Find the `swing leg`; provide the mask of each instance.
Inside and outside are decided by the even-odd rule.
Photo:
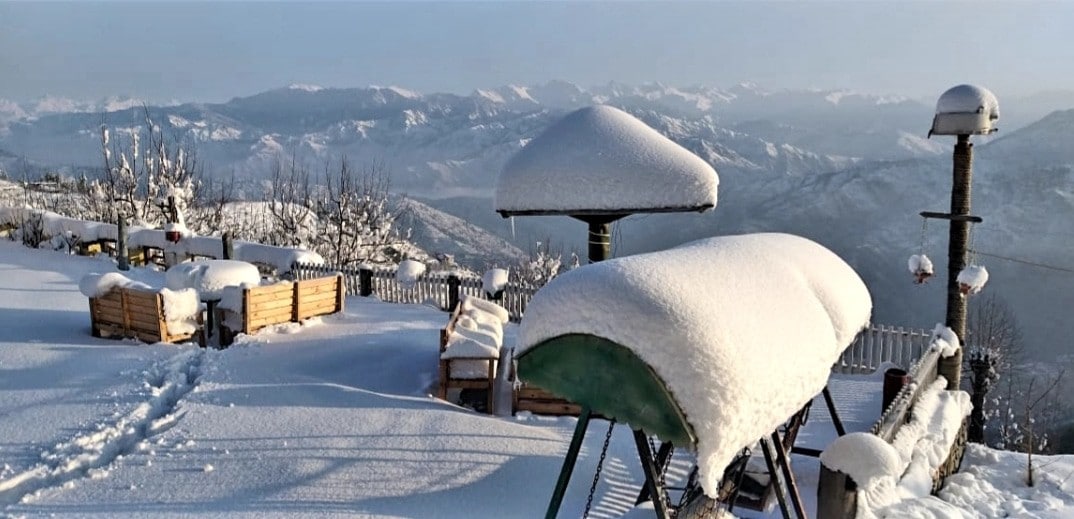
[[[545,517],[547,519],[555,519],[558,514],[578,456],[592,414],[589,406],[583,406],[579,415],[576,427],[570,444],[548,508]]]
[[[783,490],[782,478],[774,460],[771,446],[768,439],[763,438],[759,441],[769,475],[770,479],[770,484],[773,485],[779,503],[782,516],[783,519],[791,519],[785,496]]]
[[[648,438],[645,433],[639,430],[634,430],[633,434],[646,479],[645,483],[650,495],[652,496],[657,519],[670,519],[667,507],[666,499],[664,498],[666,490],[660,484],[658,478],[659,473],[653,458],[653,454],[650,448]]]
[[[656,454],[656,468],[661,471],[663,470],[665,465],[670,462],[670,456],[674,445],[669,442],[662,442]],[[646,485],[641,490],[637,499],[636,498],[635,506],[639,505],[644,502],[650,500],[652,495],[648,486]]]
[[[826,405],[830,415],[838,436],[844,436],[846,432],[840,418],[829,389],[826,384],[822,392]]]
[[[782,442],[777,431],[773,431],[771,436],[772,444],[776,451],[776,456],[777,462],[782,472],[784,481],[792,504],[796,514],[799,519],[809,519],[804,509],[797,485],[790,463]]]

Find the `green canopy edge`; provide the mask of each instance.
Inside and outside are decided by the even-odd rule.
[[[581,405],[587,406],[596,414],[629,424],[631,428],[656,436],[681,448],[695,449],[696,438],[683,412],[663,381],[652,368],[626,347],[604,338],[587,334],[566,334],[543,341],[520,355],[517,360],[518,378]]]

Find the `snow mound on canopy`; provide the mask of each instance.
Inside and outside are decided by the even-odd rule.
[[[632,116],[616,108],[601,105],[581,109],[567,115],[531,141],[508,161],[497,180],[495,207],[501,211],[545,211],[568,212],[577,210],[641,212],[664,209],[704,209],[716,205],[718,178],[716,171],[705,161]]]
[[[976,113],[980,111],[994,118],[999,118],[999,111],[998,100],[992,92],[985,88],[976,85],[962,84],[951,88],[943,93],[937,103],[936,114],[951,113]]]
[[[738,451],[774,429],[824,388],[834,361],[868,322],[872,304],[867,288],[851,267],[828,249],[805,238],[783,234],[754,234],[698,240],[669,250],[611,260],[578,268],[552,280],[531,300],[519,330],[517,351],[521,354],[550,338],[577,333],[597,335],[627,347],[653,368],[675,398],[696,435],[701,482],[708,495],[715,495],[723,469]]]

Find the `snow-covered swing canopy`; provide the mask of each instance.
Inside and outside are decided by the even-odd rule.
[[[699,212],[713,208],[717,200],[718,175],[708,163],[629,114],[613,107],[598,105],[580,109],[566,115],[528,143],[508,161],[498,178],[495,197],[495,210],[505,217],[529,215],[569,215],[590,224],[590,243],[608,237],[608,223],[634,213]],[[607,256],[590,246],[590,261],[600,261]]]
[[[869,320],[872,300],[861,278],[841,259],[823,246],[804,238],[783,234],[754,234],[703,239],[664,251],[615,259],[578,268],[550,281],[532,300],[520,325],[517,351],[518,375],[525,380],[660,439],[697,452],[699,480],[706,494],[715,496],[724,469],[741,449],[772,431],[824,388],[833,363]]]

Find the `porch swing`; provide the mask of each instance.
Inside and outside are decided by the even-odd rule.
[[[814,396],[824,389],[832,363],[867,322],[872,305],[864,284],[848,265],[824,247],[803,238],[778,233],[711,238],[660,252],[611,260],[578,268],[549,282],[532,300],[520,327],[517,360],[518,377],[583,406],[545,517],[556,518],[592,417],[611,421],[584,514],[588,514],[615,423],[630,426],[645,482],[636,502],[652,501],[657,518],[702,517],[736,505],[754,445],[765,459],[767,480],[755,482],[776,492],[784,517],[806,517],[789,462],[794,439]],[[697,462],[676,505],[670,503],[665,476],[675,449],[694,452]]]

